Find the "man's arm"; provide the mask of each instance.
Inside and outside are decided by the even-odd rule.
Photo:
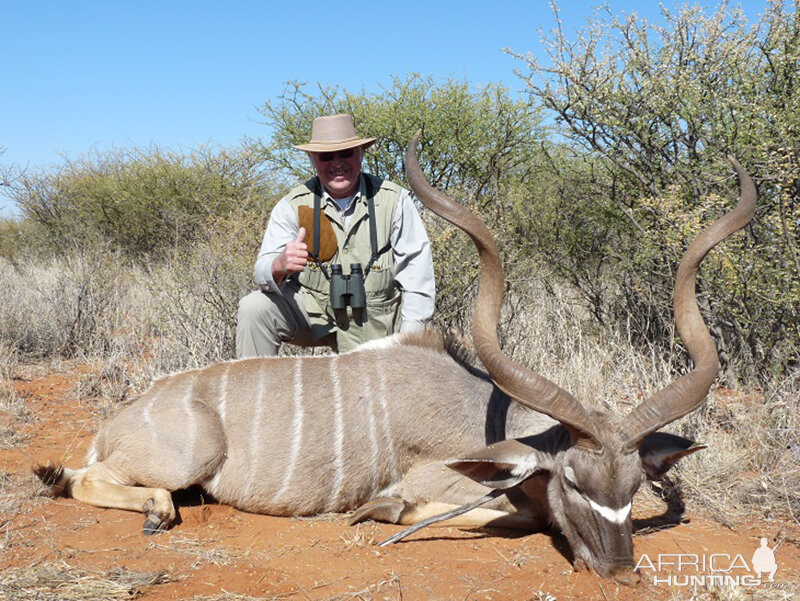
[[[433,315],[435,300],[435,288],[433,264],[430,244],[424,225],[408,190],[402,190],[394,216],[390,235],[395,263],[395,279],[402,291],[402,319],[401,332],[418,330]]]
[[[281,200],[276,205],[271,214],[254,269],[254,278],[257,285],[268,288],[276,292],[281,292],[279,287],[287,275],[302,271],[307,262],[307,246],[304,241],[305,237],[305,228],[298,228],[298,216],[288,201]]]

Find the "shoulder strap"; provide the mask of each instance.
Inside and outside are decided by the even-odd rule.
[[[383,254],[391,248],[391,241],[389,240],[385,246],[379,250],[377,248],[377,229],[374,202],[374,189],[369,175],[365,174],[364,175],[367,198],[370,232],[370,239],[372,255],[364,271],[364,277],[366,278],[370,271],[375,261]]]
[[[321,198],[315,191],[314,198],[313,226],[313,230],[312,257],[318,257],[320,245],[320,224],[321,202]]]

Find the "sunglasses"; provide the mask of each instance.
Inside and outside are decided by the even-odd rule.
[[[349,159],[353,157],[354,153],[354,149],[351,148],[336,152],[326,152],[318,153],[317,158],[322,162],[328,162],[334,159],[334,157],[342,159]]]

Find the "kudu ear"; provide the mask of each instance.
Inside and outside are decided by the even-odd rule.
[[[639,447],[639,452],[644,470],[649,478],[654,479],[659,477],[668,471],[682,458],[700,450],[707,448],[707,445],[695,443],[695,442],[673,434],[662,432],[657,432],[647,436]]]
[[[507,489],[519,484],[537,472],[546,469],[540,462],[540,454],[536,449],[516,439],[508,439],[480,449],[463,458],[447,461],[447,466],[487,487],[498,489]]]

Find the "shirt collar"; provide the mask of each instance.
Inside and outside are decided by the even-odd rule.
[[[364,176],[363,171],[359,177],[359,186],[351,202],[343,211],[347,212],[350,210],[366,196]],[[338,209],[340,206],[335,199],[332,198],[324,187],[320,185],[319,187],[322,189],[322,199],[325,204],[329,202]]]

